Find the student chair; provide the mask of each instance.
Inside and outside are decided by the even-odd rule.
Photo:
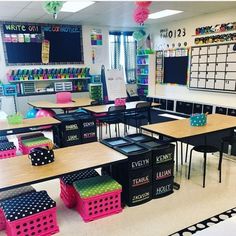
[[[151,121],[150,111],[151,107],[151,102],[141,102],[136,104],[136,107],[134,111],[126,112],[125,113],[125,123],[128,124],[128,121],[133,119],[135,121],[136,131],[137,132],[138,132],[138,128],[141,124],[141,120],[148,120],[148,123],[152,122]],[[140,132],[140,128],[139,128],[139,132]]]
[[[212,153],[219,152],[220,154],[219,162],[218,166],[219,176],[219,183],[221,183],[221,175],[222,163],[222,159],[223,155],[221,151],[216,147],[208,145],[200,145],[193,147],[190,152],[189,168],[188,173],[188,179],[190,179],[191,169],[192,153],[193,151],[200,152],[204,154],[203,156],[204,160],[203,169],[203,188],[205,188],[205,184],[206,170],[206,165],[207,153]]]
[[[109,126],[109,133],[110,139],[111,137],[111,127],[110,127],[113,123],[115,125],[115,129],[116,135],[117,137],[117,132],[120,137],[120,134],[119,123],[123,122],[124,118],[124,113],[126,109],[126,106],[124,105],[120,105],[122,106],[110,106],[108,110],[108,112],[105,116],[101,117],[97,117],[98,125],[99,129],[100,139],[102,139],[102,125],[105,124]]]

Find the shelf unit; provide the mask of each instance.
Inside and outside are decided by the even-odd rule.
[[[17,96],[24,96],[39,95],[54,94],[58,92],[64,91],[77,92],[87,92],[88,90],[88,84],[90,80],[90,77],[86,77],[84,78],[72,78],[56,79],[52,79],[30,80],[10,80],[9,83],[18,85],[17,86]]]
[[[156,83],[163,83],[164,73],[164,52],[163,50],[159,50],[157,51],[156,52]]]
[[[98,101],[102,101],[103,99],[103,88],[102,83],[90,83],[89,86],[89,95],[91,99]]]
[[[155,55],[153,54],[140,54],[136,56],[136,82],[138,86],[138,95],[142,96],[146,96],[149,94],[149,90],[152,89],[154,89],[155,85],[156,84],[152,85],[153,81],[155,81]]]

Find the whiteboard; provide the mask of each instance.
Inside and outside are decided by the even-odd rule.
[[[113,101],[117,98],[126,98],[127,96],[125,83],[124,78],[124,74],[123,69],[108,69],[110,70],[106,70],[105,74],[107,91],[109,101]]]

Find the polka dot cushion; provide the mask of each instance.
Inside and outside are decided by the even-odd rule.
[[[5,143],[0,143],[0,151],[5,151],[9,150],[16,149],[16,147],[13,142],[3,142]]]
[[[54,207],[56,207],[56,202],[51,199],[48,195],[46,191],[42,191],[38,192],[34,192],[26,195],[21,196],[8,200],[4,201],[2,204],[2,209],[4,212],[7,221],[13,221],[44,211]]]
[[[38,147],[40,148],[35,148],[30,151],[29,157],[31,160],[32,165],[37,166],[48,164],[54,161],[54,155],[53,150],[49,150],[44,148]]]
[[[206,125],[207,119],[207,118],[206,114],[202,114],[204,113],[200,114],[195,114],[190,117],[190,122],[191,126],[202,126]]]
[[[72,185],[73,183],[74,182],[78,180],[89,178],[97,176],[99,176],[99,174],[93,169],[88,169],[90,170],[81,171],[74,173],[63,176],[61,179],[65,184]]]
[[[77,181],[73,184],[76,190],[79,194],[81,198],[87,198],[99,195],[121,189],[122,188],[120,184],[119,184],[114,180],[108,176],[99,176],[97,177],[93,177],[88,179],[80,180]]]
[[[232,208],[232,209],[226,211],[218,215],[216,215],[207,219],[197,223],[193,225],[172,234],[169,236],[190,236],[209,227],[218,223],[234,216],[236,216],[236,208]]]
[[[5,136],[0,136],[0,143],[2,143],[9,142],[7,137]]]
[[[23,186],[25,187],[16,188],[14,189],[1,192],[0,193],[0,202],[3,201],[7,200],[11,198],[15,198],[13,197],[23,195],[27,193],[33,192],[37,191],[31,186]]]

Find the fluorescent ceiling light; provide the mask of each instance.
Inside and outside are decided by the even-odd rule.
[[[178,14],[183,12],[184,11],[172,10],[163,10],[158,12],[157,12],[150,14],[149,14],[148,18],[151,19],[156,19],[166,17],[172,15]]]
[[[96,2],[88,1],[69,1],[64,3],[62,8],[61,11],[62,12],[77,12],[95,3]]]

